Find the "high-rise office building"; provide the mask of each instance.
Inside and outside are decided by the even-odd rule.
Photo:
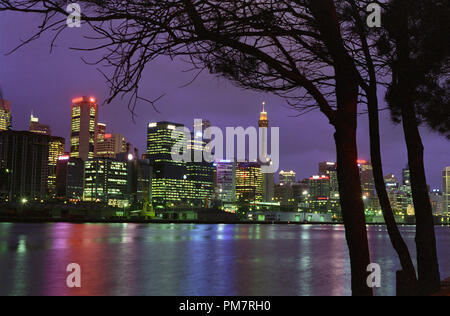
[[[358,160],[358,164],[360,172],[361,183],[363,196],[367,199],[371,199],[376,198],[375,181],[374,182],[373,168],[370,162],[365,160]]]
[[[261,144],[262,148],[260,149],[261,155],[261,165],[271,165],[272,161],[268,157],[268,129],[269,125],[268,114],[265,109],[265,102],[262,103],[263,107],[258,123],[261,133]],[[262,182],[262,201],[267,202],[271,202],[274,200],[275,180],[274,173],[263,173],[262,176],[263,177]]]
[[[442,173],[443,185],[442,189],[443,199],[443,214],[447,216],[450,216],[450,167],[445,167]]]
[[[35,115],[31,114],[29,125],[29,130],[30,132],[42,134],[47,135],[51,135],[51,130],[49,125],[39,123],[39,118],[34,116]]]
[[[213,164],[204,162],[195,162],[173,161],[172,155],[176,143],[185,141],[185,134],[176,128],[183,127],[181,124],[166,122],[159,122],[148,124],[147,151],[147,157],[150,161],[153,167],[152,190],[152,195],[153,205],[159,209],[163,209],[181,207],[203,207],[207,205],[207,200],[210,199],[214,191],[214,169]],[[185,145],[194,156],[194,151],[203,149],[204,141],[197,138]]]
[[[32,114],[30,118],[29,129],[30,132],[38,134],[46,135],[50,136],[49,146],[48,165],[48,183],[47,188],[49,197],[55,197],[56,191],[56,167],[58,159],[60,156],[64,155],[65,151],[65,138],[59,137],[51,136],[51,129],[49,125],[39,123],[39,118]]]
[[[64,155],[59,157],[57,162],[56,169],[56,197],[60,199],[77,201],[81,201],[83,196],[84,176],[84,162],[79,158],[73,158],[68,155]]]
[[[65,138],[61,137],[50,136],[49,146],[48,167],[49,165],[48,174],[48,188],[49,196],[51,197],[55,196],[56,192],[56,177],[58,158],[65,154]]]
[[[330,194],[331,198],[334,198],[339,195],[339,188],[337,172],[337,163],[335,162],[322,162],[320,163],[319,164],[319,174],[320,176],[324,175],[329,177],[330,179]]]
[[[97,137],[96,146],[101,142],[104,140],[106,133],[106,124],[102,123],[97,123],[96,132]],[[93,156],[97,156],[97,146],[95,149],[95,155]]]
[[[282,170],[279,174],[279,181],[280,185],[285,186],[291,186],[295,184],[296,182],[296,173],[293,171],[291,171],[287,172]]]
[[[80,158],[85,161],[95,157],[95,148],[97,140],[97,131],[98,109],[97,100],[92,97],[84,97],[77,98],[72,100],[71,125],[71,133],[70,156],[76,158]]]
[[[0,99],[0,131],[3,131],[11,129],[11,107],[10,102],[6,100]]]
[[[314,200],[323,200],[328,199],[330,198],[331,188],[330,181],[330,177],[325,175],[317,175],[309,178],[309,193],[313,201]]]
[[[216,175],[216,192],[219,200],[226,202],[232,203],[236,201],[236,162],[222,160],[216,163],[217,172]]]
[[[119,154],[127,152],[127,143],[125,138],[120,134],[103,134],[102,139],[98,138],[96,149],[96,157],[115,158]]]
[[[45,199],[47,191],[48,163],[49,147],[50,136],[34,133],[22,131],[10,131],[0,131],[0,166],[2,169],[0,183],[0,193],[3,199],[7,199],[10,201],[20,201],[24,202],[32,200],[38,200]]]
[[[236,169],[236,198],[238,202],[248,203],[263,202],[263,175],[261,171],[261,166],[259,163],[249,162],[238,162]]]
[[[127,162],[117,160],[108,158],[94,158],[86,161],[85,164],[83,201],[98,202],[106,204],[113,207],[124,208],[129,205],[128,186],[128,171]]]
[[[439,216],[443,215],[444,211],[443,195],[441,191],[437,189],[435,189],[430,192],[430,199],[432,207],[433,213],[434,215]]]

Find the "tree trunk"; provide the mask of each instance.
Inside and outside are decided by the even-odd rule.
[[[396,85],[396,89],[397,101],[401,108],[403,126],[408,154],[408,159],[411,177],[412,192],[416,219],[416,240],[418,271],[418,283],[420,294],[425,295],[431,294],[440,290],[440,275],[437,254],[434,224],[431,204],[429,196],[424,164],[424,148],[418,126],[417,118],[414,105],[412,98],[416,88],[415,83],[409,73],[416,70],[411,69],[410,60],[410,46],[408,0],[399,0],[397,3],[397,11],[400,29],[396,39],[397,45],[397,68],[394,74],[394,80],[397,80]]]
[[[416,114],[413,106],[408,106],[404,105],[402,108],[402,115],[403,125],[408,152],[408,158],[411,177],[412,192],[416,219],[416,244],[417,252],[418,272],[419,290],[422,295],[429,295],[440,290],[440,276],[436,245],[435,230],[432,210],[427,183],[424,164],[424,148],[416,119]]]
[[[377,193],[383,213],[384,218],[390,238],[392,244],[399,257],[403,271],[398,273],[397,282],[397,296],[410,296],[417,295],[417,278],[415,268],[413,264],[409,250],[398,228],[386,188],[382,164],[379,125],[378,100],[376,92],[372,89],[368,98],[370,137],[371,158],[372,162],[374,179]]]
[[[346,233],[346,237],[350,256],[352,276],[352,292],[354,296],[373,296],[373,290],[367,286],[368,273],[367,269],[370,263],[370,258],[366,226],[364,207],[359,171],[357,164],[358,154],[357,156],[356,133],[356,124],[346,124],[346,117],[340,117],[336,123],[336,130],[335,137],[337,153],[337,163],[340,198],[342,208],[342,212]]]
[[[310,0],[308,5],[314,18],[315,25],[320,32],[323,41],[333,59],[336,80],[336,88],[337,110],[333,124],[336,130],[335,139],[337,154],[337,163],[340,198],[351,264],[352,280],[352,295],[357,296],[372,296],[373,292],[366,282],[369,275],[367,269],[370,264],[370,255],[369,251],[364,208],[359,170],[357,164],[358,157],[356,136],[357,126],[357,116],[359,85],[358,76],[353,60],[348,54],[345,48],[341,34],[340,25],[337,17],[335,5],[333,0]]]

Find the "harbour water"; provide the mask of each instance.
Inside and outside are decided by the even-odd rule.
[[[313,225],[217,225],[179,224],[69,224],[63,223],[41,224],[22,224],[0,223],[0,295],[153,295],[196,296],[223,295],[227,296],[304,295],[350,295],[350,274],[348,253],[343,226]],[[373,263],[378,263],[382,269],[382,287],[376,290],[376,295],[395,295],[395,273],[399,268],[399,262],[390,242],[385,226],[369,226],[369,241]],[[442,278],[450,276],[450,227],[440,227],[436,228],[440,265]],[[66,284],[66,266],[74,262],[81,266],[82,287],[78,289],[68,288]],[[410,248],[412,255],[415,256],[415,226],[405,226],[400,228]]]

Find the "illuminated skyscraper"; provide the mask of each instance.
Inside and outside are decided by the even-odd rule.
[[[129,203],[128,196],[128,171],[127,162],[119,161],[115,159],[103,158],[94,158],[85,162],[85,173],[84,186],[83,201],[98,202],[107,204],[110,206],[122,208],[128,207]]]
[[[226,202],[232,203],[236,201],[236,162],[222,160],[216,163],[217,172],[216,175],[216,190],[219,201]]]
[[[261,171],[261,166],[259,163],[245,162],[238,162],[236,170],[236,198],[238,202],[252,203],[257,202],[263,202],[263,175]]]
[[[105,134],[100,138],[99,136],[98,139],[96,149],[96,157],[115,158],[118,154],[127,152],[127,143],[124,137],[120,134]]]
[[[363,194],[366,198],[375,198],[376,196],[375,185],[373,173],[373,168],[370,162],[365,160],[358,160],[358,164],[360,172],[362,190]]]
[[[91,158],[94,158],[95,152],[95,146],[97,139],[97,123],[98,109],[97,100],[92,97],[81,97],[72,100],[71,129],[71,135],[70,156],[76,158],[80,158],[85,161]]]
[[[443,181],[443,214],[449,216],[450,216],[450,167],[446,167],[443,171],[442,175]]]
[[[330,197],[333,199],[338,199],[339,195],[339,186],[337,174],[337,163],[333,162],[323,162],[319,163],[319,175],[324,175],[329,177],[330,179]]]
[[[9,130],[11,127],[11,109],[10,102],[6,100],[0,99],[0,131]]]
[[[177,127],[184,127],[180,124],[167,122],[159,122],[157,123],[150,123],[148,127],[147,150],[147,157],[153,166],[154,177],[152,179],[152,198],[154,206],[158,209],[164,209],[182,206],[197,207],[201,207],[207,204],[206,201],[212,196],[214,188],[214,182],[213,178],[214,168],[212,164],[204,162],[191,162],[173,161],[172,156],[173,150],[176,143],[182,141],[185,136],[183,132],[177,130]],[[185,145],[191,149],[200,149],[205,144],[197,139]]]
[[[52,136],[51,135],[49,143],[49,151],[48,166],[49,166],[48,173],[48,189],[50,197],[56,195],[56,181],[57,163],[59,157],[65,154],[65,138]]]
[[[259,123],[261,141],[260,143],[262,147],[260,150],[261,154],[260,161],[261,165],[270,165],[271,161],[268,157],[268,130],[269,124],[268,115],[265,109],[265,102],[263,102],[263,108],[260,114]],[[267,202],[272,202],[274,198],[275,182],[274,177],[274,173],[263,173],[262,176],[262,201]]]
[[[39,123],[39,118],[34,116],[33,113],[30,118],[29,129],[30,132],[42,134],[47,135],[51,135],[51,130],[49,125],[47,125]]]
[[[96,134],[97,132],[97,140],[96,145],[104,140],[106,133],[106,124],[102,123],[97,123]],[[95,155],[97,155],[97,147],[95,150]]]

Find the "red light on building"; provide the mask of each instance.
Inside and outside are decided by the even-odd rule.
[[[111,139],[112,138],[112,134],[105,134],[104,138],[107,139]]]
[[[69,160],[70,158],[70,156],[68,155],[65,155],[61,156],[57,159],[61,161],[65,160]]]
[[[366,160],[357,160],[357,163],[360,164],[366,164],[369,162]]]

